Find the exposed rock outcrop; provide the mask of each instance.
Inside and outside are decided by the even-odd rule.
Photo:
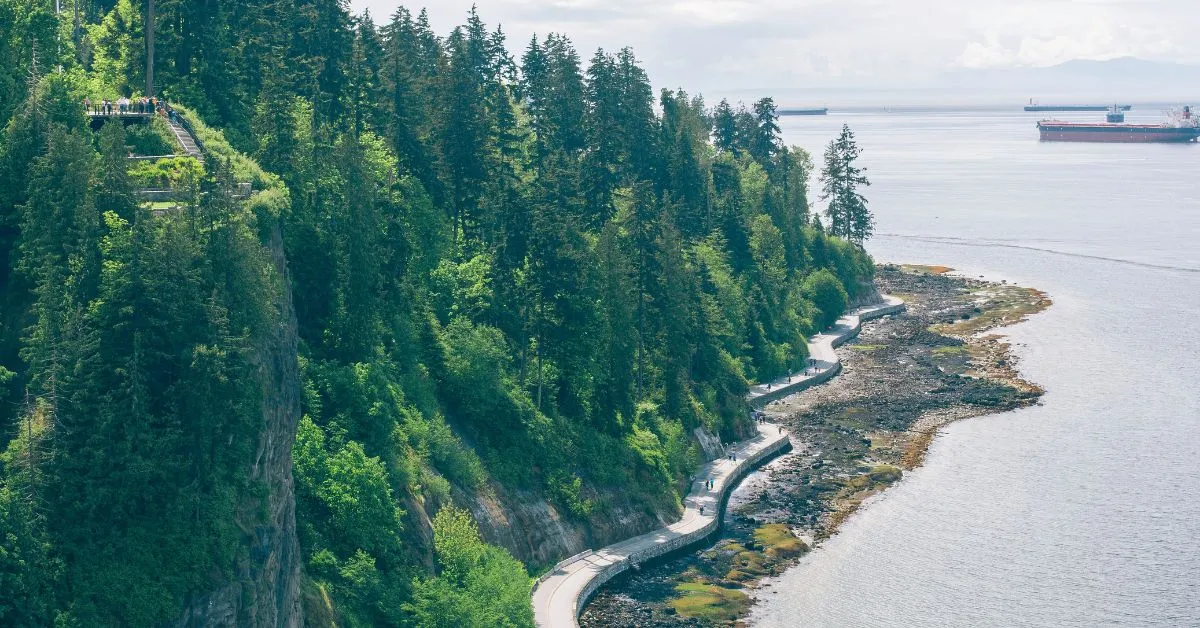
[[[570,556],[590,547],[599,547],[661,526],[677,517],[678,513],[650,513],[644,507],[618,495],[606,495],[608,506],[601,512],[593,512],[585,523],[566,514],[535,492],[508,492],[494,486],[491,490],[468,496],[457,495],[455,500],[468,505],[484,538],[490,543],[504,547],[533,569],[554,563],[566,556]]]
[[[257,355],[263,398],[263,420],[254,460],[248,461],[250,482],[265,487],[265,503],[256,498],[240,508],[246,548],[245,559],[235,567],[234,580],[221,588],[186,601],[184,612],[172,625],[177,628],[228,626],[264,628],[297,628],[303,624],[300,606],[300,556],[296,531],[295,502],[292,468],[292,451],[300,415],[300,388],[297,355],[297,327],[281,233],[277,224],[271,235],[268,247],[280,281],[276,304],[276,327],[258,342]]]

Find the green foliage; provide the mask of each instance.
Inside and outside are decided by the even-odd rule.
[[[874,219],[867,206],[867,200],[858,189],[871,185],[865,175],[865,170],[855,163],[862,153],[848,125],[844,125],[839,137],[831,141],[825,152],[825,164],[821,173],[822,199],[829,202],[826,212],[829,222],[829,234],[841,237],[860,246],[874,233]]]
[[[838,278],[826,269],[821,269],[809,275],[804,281],[803,289],[807,297],[817,308],[819,312],[816,322],[820,329],[825,329],[831,326],[845,312],[848,302],[847,292]]]
[[[122,96],[130,96],[141,91],[145,84],[146,56],[144,42],[144,15],[138,3],[131,0],[118,0],[112,10],[98,23],[88,27],[88,38],[92,45],[92,70],[100,82],[112,90],[99,94],[92,94],[91,98],[107,98],[112,100]]]
[[[157,117],[153,117],[148,124],[139,124],[131,125],[126,131],[126,140],[132,154],[140,156],[167,156],[183,152],[166,121]]]
[[[297,434],[296,475],[299,494],[318,512],[310,514],[313,518],[329,522],[325,534],[325,542],[345,555],[364,550],[374,556],[385,556],[398,550],[401,513],[394,501],[386,470],[380,459],[367,456],[361,444],[351,440],[332,450],[328,448],[322,430],[307,417],[302,420]]]
[[[442,330],[444,356],[446,403],[451,412],[482,438],[505,439],[511,429],[520,425],[525,403],[522,395],[512,390],[510,359],[502,333],[496,328],[473,324],[465,318],[457,318]]]
[[[271,312],[278,285],[246,217],[229,205],[219,217],[211,211],[222,195],[216,189],[194,212],[210,215],[203,227],[183,215],[155,219],[138,209],[127,171],[125,139],[118,124],[101,133],[99,157],[79,120],[69,77],[45,79],[35,94],[40,104],[11,128],[20,139],[4,148],[27,155],[21,190],[9,190],[8,202],[19,199],[18,245],[13,267],[21,281],[6,284],[5,302],[25,308],[20,367],[26,395],[21,422],[41,425],[46,436],[27,441],[26,471],[5,465],[2,483],[39,496],[19,518],[48,555],[21,584],[29,611],[84,625],[151,625],[174,618],[185,595],[210,588],[213,577],[232,577],[233,565],[245,557],[243,529],[258,525],[260,514],[244,508],[261,490],[249,481],[246,461],[252,458],[262,416],[263,389],[253,350],[277,323]],[[48,581],[70,597],[39,593],[35,583]],[[73,116],[59,113],[62,102],[69,102]],[[12,341],[14,329],[5,326],[5,343]],[[19,554],[29,555],[27,539]]]
[[[21,0],[0,0],[0,121],[7,121],[27,95],[26,90],[30,75],[34,74],[35,56],[38,76],[46,75],[54,63],[56,21],[53,12],[54,8],[51,4]]]
[[[582,485],[582,479],[577,476],[560,471],[549,474],[546,480],[546,492],[549,499],[575,516],[582,519],[587,517],[592,511],[594,507],[594,502],[583,497],[581,493]]]
[[[417,625],[435,627],[467,626],[472,628],[533,626],[533,620],[529,597],[532,582],[522,565],[504,550],[487,544],[482,541],[468,512],[445,507],[436,516],[433,523],[435,552],[442,573],[436,578],[421,579],[414,583],[414,600],[409,606]]]
[[[172,622],[183,604],[243,576],[267,487],[248,479],[284,399],[302,398],[293,458],[306,605],[346,625],[529,625],[529,576],[513,556],[486,544],[458,501],[530,491],[576,519],[586,519],[618,504],[670,516],[701,457],[692,433],[700,427],[734,440],[751,430],[744,398],[748,384],[794,369],[805,357],[805,336],[838,316],[871,278],[872,263],[860,246],[870,222],[836,223],[832,238],[810,224],[807,187],[812,158],[782,144],[773,100],[707,110],[702,98],[674,89],[655,94],[632,50],[597,51],[586,64],[563,34],[532,40],[518,63],[472,9],[464,25],[439,38],[425,17],[399,8],[384,28],[350,16],[344,2],[158,2],[156,85],[196,136],[206,157],[129,162],[126,153],[169,154],[177,148],[163,121],[91,134],[78,103],[142,90],[144,17],[138,2],[111,0],[83,7],[84,33],[73,39],[66,13],[56,19],[47,4],[0,0],[0,53],[0,242],[4,307],[0,322],[1,427],[34,426],[25,462],[0,468],[0,582],[19,604],[0,599],[0,622],[147,626]],[[284,391],[263,374],[289,362],[294,307],[301,391]],[[137,202],[135,188],[172,187],[179,207],[152,213]],[[36,48],[43,73],[53,47],[65,71],[26,82]]]
[[[198,161],[190,157],[171,158],[154,160],[140,160],[132,163],[128,170],[129,176],[138,187],[166,189],[196,185],[203,175],[203,168]]]
[[[16,626],[49,625],[52,621],[56,598],[54,587],[62,565],[49,555],[51,548],[42,525],[35,513],[30,499],[23,497],[20,489],[7,485],[0,485],[0,590],[5,592],[0,598],[0,624]],[[10,465],[14,456],[20,456],[22,452],[11,449],[8,455]]]

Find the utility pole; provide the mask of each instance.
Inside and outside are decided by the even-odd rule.
[[[146,77],[146,92],[145,96],[149,98],[154,96],[154,27],[155,23],[154,0],[148,0],[148,7],[147,18],[145,27],[146,31],[147,58]]]

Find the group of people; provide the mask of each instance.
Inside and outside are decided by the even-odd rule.
[[[767,424],[767,416],[763,411],[759,410],[752,410],[752,416],[758,424],[763,425]],[[782,433],[782,426],[777,426],[778,433]]]
[[[156,113],[163,116],[170,116],[174,113],[164,100],[153,97],[128,98],[123,97],[116,100],[104,99],[94,103],[87,98],[83,100],[84,108],[89,114],[104,115],[148,114]]]
[[[807,361],[807,365],[804,371],[804,376],[807,376],[819,374],[823,369],[821,365],[819,365],[815,359],[809,358]],[[788,376],[787,381],[788,385],[794,383],[794,374]],[[769,392],[773,387],[773,382],[768,382],[764,385]]]

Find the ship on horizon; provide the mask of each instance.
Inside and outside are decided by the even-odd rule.
[[[1188,105],[1181,110],[1173,113],[1167,122],[1160,124],[1132,124],[1105,122],[1089,123],[1080,123],[1046,120],[1037,123],[1041,141],[1125,143],[1179,143],[1194,142],[1200,139],[1200,118],[1194,115]]]
[[[823,108],[796,108],[782,109],[777,112],[779,116],[822,116],[828,114],[828,108],[821,107]]]
[[[1024,107],[1025,112],[1090,112],[1095,111],[1100,112],[1109,110],[1111,106],[1105,105],[1090,105],[1086,104],[1078,105],[1043,105],[1035,103],[1031,98],[1029,104]],[[1131,111],[1132,105],[1127,104],[1115,105],[1121,111]]]

